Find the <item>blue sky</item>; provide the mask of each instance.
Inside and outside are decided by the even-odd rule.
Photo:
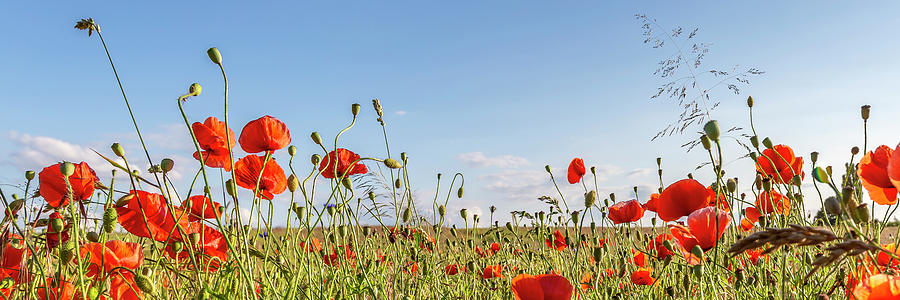
[[[542,167],[549,163],[561,176],[570,159],[577,156],[605,171],[600,193],[617,192],[624,199],[633,186],[655,187],[655,157],[663,157],[666,183],[683,178],[690,171],[709,179],[693,168],[706,160],[702,152],[685,153],[679,146],[695,136],[675,136],[652,142],[649,137],[677,117],[678,109],[673,103],[648,99],[662,81],[651,74],[658,60],[673,53],[671,48],[653,49],[642,43],[640,24],[633,14],[647,14],[666,27],[701,27],[697,40],[713,43],[703,69],[751,66],[767,71],[736,97],[723,90],[713,91],[724,103],[712,114],[724,126],[747,126],[745,97],[754,95],[757,130],[805,156],[816,150],[825,164],[842,165],[852,145],[861,145],[860,104],[873,104],[869,146],[898,143],[893,116],[900,112],[896,94],[900,22],[895,16],[898,3],[865,6],[802,1],[759,3],[696,2],[683,5],[664,1],[602,3],[499,1],[446,2],[280,3],[253,4],[227,1],[203,3],[160,1],[145,4],[97,1],[76,3],[10,2],[0,6],[7,14],[0,20],[6,41],[0,46],[0,101],[7,108],[0,121],[0,184],[21,184],[21,173],[63,160],[88,160],[102,175],[109,172],[88,149],[107,151],[110,142],[124,143],[133,157],[139,157],[136,137],[99,40],[72,28],[76,19],[93,17],[100,25],[144,133],[150,142],[154,159],[173,156],[185,178],[196,165],[174,100],[194,81],[203,84],[204,94],[185,105],[193,122],[221,114],[222,81],[216,68],[207,58],[204,50],[215,45],[222,51],[230,82],[232,128],[237,131],[248,121],[270,113],[290,126],[303,164],[314,149],[307,135],[318,130],[328,140],[348,122],[350,103],[364,104],[361,123],[342,138],[341,145],[361,154],[380,157],[385,154],[370,100],[380,98],[386,110],[392,150],[410,153],[413,185],[422,202],[431,198],[435,173],[463,172],[467,176],[466,198],[451,201],[451,209],[487,210],[493,204],[504,219],[510,210],[542,208],[536,196],[555,193]],[[747,160],[728,164],[729,173],[751,182],[752,164]],[[566,187],[567,197],[581,197],[578,188]],[[735,143],[725,150],[729,157],[739,156]]]

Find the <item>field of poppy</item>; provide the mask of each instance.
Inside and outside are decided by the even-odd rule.
[[[61,162],[24,174],[24,195],[0,195],[5,211],[0,240],[0,290],[5,299],[686,299],[900,299],[899,246],[882,235],[900,233],[891,221],[900,187],[900,146],[851,147],[849,160],[834,168],[818,161],[818,153],[801,154],[758,134],[752,126],[753,97],[747,99],[752,135],[747,135],[741,155],[755,164],[755,178],[726,177],[722,143],[725,133],[715,120],[706,120],[697,138],[716,180],[702,183],[689,174],[675,182],[663,182],[662,160],[658,159],[659,188],[639,199],[617,199],[616,194],[598,195],[596,168],[577,157],[562,171],[546,166],[547,179],[557,186],[567,184],[583,188],[584,198],[568,199],[561,193],[540,199],[549,205],[545,211],[513,212],[513,222],[493,222],[495,207],[488,216],[469,215],[467,210],[447,212],[448,202],[465,196],[463,174],[440,178],[431,208],[415,207],[405,153],[391,153],[381,101],[372,99],[371,110],[352,103],[347,126],[336,132],[332,141],[313,131],[308,140],[320,153],[300,158],[290,129],[277,118],[266,115],[244,124],[228,123],[228,82],[221,52],[211,47],[206,53],[224,82],[223,112],[222,118],[188,116],[182,108],[203,92],[197,82],[170,104],[179,106],[194,149],[193,160],[176,162],[197,167],[190,187],[174,187],[170,176],[175,160],[153,158],[149,149],[125,149],[118,142],[99,154],[114,168],[110,182],[102,182],[86,162]],[[370,114],[384,133],[385,157],[371,157],[341,143],[341,135],[353,128],[364,114]],[[390,179],[383,193],[361,187],[359,178],[375,171]],[[287,220],[274,220],[272,200],[278,195],[290,197]],[[106,45],[95,21],[83,18],[74,26]],[[154,164],[144,173],[129,162],[129,155],[144,156]],[[805,201],[819,202],[824,209],[814,219],[805,216]],[[889,213],[880,219],[873,217],[874,205],[887,206]],[[860,112],[864,129],[872,108],[863,105]],[[240,202],[250,203],[250,219],[238,208]],[[272,154],[286,152],[291,160],[275,161]],[[125,107],[132,109],[120,82]],[[235,146],[249,155],[236,158]],[[811,186],[816,194],[805,193],[801,186]],[[327,199],[326,205],[314,204],[313,199]],[[142,142],[138,121],[133,126]],[[460,218],[464,226],[449,225]],[[637,224],[649,219],[651,227]]]

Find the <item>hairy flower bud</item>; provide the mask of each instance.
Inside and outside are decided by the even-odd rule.
[[[193,83],[189,88],[189,95],[194,96],[198,96],[201,94],[202,90],[202,88],[200,84],[198,83]]]
[[[118,215],[117,210],[113,207],[108,207],[104,212],[103,217],[103,221],[102,226],[104,232],[109,233],[114,230],[117,223]]]
[[[773,149],[774,147],[773,143],[770,138],[767,137],[763,139],[762,144],[768,149]]]
[[[343,178],[341,181],[342,184],[346,189],[351,190],[353,189],[353,186],[352,182],[349,177],[343,177]]]
[[[295,156],[297,151],[297,147],[293,145],[292,145],[288,147],[288,153],[291,157]]]
[[[834,196],[830,196],[824,200],[824,207],[825,211],[832,215],[838,215],[840,214],[842,210],[840,201],[835,197]]]
[[[720,129],[718,124],[716,120],[712,120],[707,122],[704,126],[704,131],[710,140],[714,141],[718,141],[720,137]]]
[[[759,140],[757,136],[751,136],[750,139],[751,145],[755,148],[759,148]]]
[[[320,134],[317,132],[312,132],[310,136],[313,142],[318,145],[322,145],[322,140]]]
[[[31,170],[25,172],[25,178],[30,181],[31,180],[33,180],[35,176],[35,172]]]
[[[155,286],[152,280],[146,276],[140,273],[135,273],[134,279],[137,286],[141,291],[147,294],[154,294],[155,290]]]
[[[310,159],[312,164],[314,165],[318,165],[321,160],[321,156],[318,154],[313,154]]]
[[[584,204],[586,208],[588,208],[592,207],[595,203],[598,197],[597,196],[597,192],[593,190],[592,190],[585,194]]]
[[[443,205],[439,205],[438,208],[439,216],[443,218],[445,216],[446,212],[446,207]]]
[[[225,184],[228,195],[232,196],[236,196],[236,187],[235,183],[232,179],[228,179]]]
[[[394,159],[390,158],[388,158],[383,161],[384,165],[391,169],[398,169],[402,167],[402,164],[398,161]]]
[[[458,198],[462,198],[464,194],[464,189],[465,188],[461,187],[457,190],[457,194]]]
[[[297,178],[294,174],[292,174],[288,176],[287,181],[287,187],[289,191],[293,193],[297,190],[299,186],[299,182]]]
[[[747,101],[747,103],[748,107],[752,108],[754,103],[754,101],[752,97],[753,96],[748,96]]]
[[[100,241],[100,237],[98,233],[93,231],[91,231],[86,234],[86,236],[87,240],[91,242],[95,242],[95,243]]]
[[[461,209],[459,212],[461,218],[465,220],[466,220],[468,215],[467,213],[467,209]]]
[[[868,203],[863,203],[856,207],[856,211],[857,219],[859,223],[865,223],[870,221],[871,220],[871,216],[870,212],[868,208]]]
[[[171,172],[174,167],[174,160],[173,160],[169,158],[164,158],[159,165],[163,172]]]
[[[124,157],[124,150],[122,146],[118,143],[114,143],[111,145],[111,149],[116,156],[120,157]]]
[[[710,150],[711,148],[711,142],[709,138],[706,134],[702,135],[701,134],[700,141],[702,145],[705,150]]]

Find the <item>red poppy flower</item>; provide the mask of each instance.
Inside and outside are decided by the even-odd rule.
[[[562,233],[558,230],[556,230],[553,235],[554,239],[552,242],[550,239],[545,239],[545,245],[549,248],[553,248],[559,251],[561,251],[565,249],[567,245],[565,241],[565,238]]]
[[[683,225],[679,224],[671,224],[668,225],[670,232],[675,238],[678,242],[680,248],[686,251],[682,251],[685,252],[691,250],[694,246],[699,245],[699,241],[697,237],[692,233],[691,229]]]
[[[639,267],[646,267],[647,263],[647,259],[645,254],[643,253],[645,252],[638,251],[633,249],[632,252],[633,254],[632,259],[632,263]]]
[[[900,265],[900,261],[891,257],[891,255],[883,251],[879,251],[876,257],[876,261],[879,266],[883,266],[894,267]],[[895,255],[900,255],[900,251],[896,248],[897,244],[893,243],[889,243],[887,244],[883,244],[881,247]]]
[[[329,152],[324,159],[320,162],[319,170],[324,178],[340,178],[358,174],[366,174],[368,171],[365,165],[358,161],[360,156],[349,150],[343,148],[339,148],[334,151]],[[334,161],[337,163],[330,163]]]
[[[730,218],[726,212],[722,210],[717,210],[713,207],[707,207],[696,211],[688,217],[687,222],[692,234],[696,237],[700,247],[706,251],[714,247],[719,239],[724,233],[730,222]]]
[[[29,254],[22,238],[20,235],[8,235],[7,238],[8,242],[2,249],[0,253],[0,278],[12,278],[16,284],[19,284],[28,281],[30,275],[26,272],[20,272],[25,263],[26,258]],[[15,287],[13,286],[2,290],[3,294],[9,297]]]
[[[853,290],[853,295],[854,299],[866,300],[885,299],[900,299],[900,276],[884,274],[875,274],[861,281]]]
[[[180,232],[176,229],[176,225],[180,226],[182,230],[187,230],[188,226],[188,219],[185,213],[175,206],[170,211],[166,200],[163,195],[141,191],[130,191],[130,200],[121,206],[117,206],[118,220],[122,227],[129,232],[137,236],[142,237],[151,238],[158,241],[166,241],[170,237],[175,240],[181,240]]]
[[[142,291],[139,289],[135,281],[133,273],[123,271],[121,275],[111,276],[109,293],[110,299],[133,300],[138,300],[143,299]],[[80,299],[77,294],[75,299]]]
[[[486,266],[480,275],[483,279],[500,278],[502,278],[502,267],[499,265],[489,265],[491,266]]]
[[[794,175],[800,175],[802,179],[805,174],[802,170],[803,162],[802,157],[795,157],[793,150],[789,147],[785,145],[776,145],[771,149],[765,149],[761,156],[757,157],[757,172],[774,179],[778,183],[790,183]]]
[[[194,195],[185,200],[181,205],[181,209],[186,211],[189,213],[188,217],[189,221],[195,221],[203,219],[214,219],[218,215],[222,215],[219,212],[221,205],[217,202],[211,201],[213,200],[203,195]]]
[[[743,231],[748,231],[753,228],[754,224],[760,219],[761,214],[757,208],[750,206],[752,207],[747,207],[744,211],[745,217],[741,219],[740,226]]]
[[[54,211],[54,212],[50,214],[48,219],[51,223],[55,220],[60,219],[63,223],[63,228],[62,232],[55,232],[50,225],[47,227],[45,238],[45,247],[48,249],[55,249],[59,245],[68,241],[70,237],[68,231],[69,227],[66,221],[59,212]]]
[[[617,203],[609,207],[609,212],[608,217],[612,220],[614,224],[628,223],[638,221],[644,214],[644,209],[637,200],[630,200]]]
[[[52,300],[69,300],[74,299],[76,288],[72,283],[65,279],[57,280],[52,276],[46,279],[46,283],[37,287],[35,292],[37,299]]]
[[[888,163],[887,170],[888,177],[891,182],[895,188],[900,189],[900,144],[898,144],[897,148],[893,150]]]
[[[355,259],[356,257],[349,245],[341,245],[336,248],[343,249],[344,255],[342,256],[338,254],[338,250],[332,247],[332,254],[325,255],[324,259],[324,263],[329,266],[338,267],[340,263],[342,257],[354,266],[356,265]]]
[[[306,242],[300,242],[300,247],[304,249],[308,252],[320,252],[322,249],[322,243],[316,238],[311,236],[309,245],[306,244]]]
[[[754,249],[746,250],[745,253],[747,254],[750,261],[753,265],[757,265],[759,264],[759,260],[762,256],[762,252],[765,250],[762,248],[756,248],[758,249]],[[767,261],[768,260],[768,256],[766,256]]]
[[[228,259],[227,250],[227,245],[223,234],[217,230],[200,222],[192,222],[186,230],[188,234],[199,234],[199,239],[195,241],[171,241],[166,245],[165,250],[168,257],[181,260],[187,260],[190,258],[188,249],[177,249],[175,245],[182,245],[182,247],[189,247],[198,258],[198,264],[204,269],[209,265],[209,271],[214,271],[218,269],[220,265]]]
[[[667,241],[678,242],[672,234],[665,233],[657,236],[653,239],[648,242],[647,248],[648,252],[652,253],[656,253],[656,257],[659,259],[664,259],[674,254],[673,250],[670,250],[664,246],[666,240]],[[674,247],[681,247],[679,243],[672,243]],[[656,252],[649,252],[654,251]]]
[[[250,153],[269,152],[281,149],[289,145],[291,141],[290,131],[285,124],[276,118],[267,115],[252,121],[245,125],[241,132],[239,139],[241,147],[245,152]]]
[[[544,274],[535,276],[528,274],[521,274],[512,279],[511,286],[515,299],[520,300],[567,300],[572,298],[574,289],[571,283],[565,277],[555,274]]]
[[[58,208],[62,206],[66,205],[70,202],[67,185],[60,169],[61,162],[53,165],[46,167],[39,173],[39,194],[43,197],[50,207]],[[76,170],[68,179],[72,189],[72,196],[75,201],[83,201],[91,198],[94,188],[95,183],[99,180],[92,169],[84,162],[74,164]]]
[[[761,193],[757,197],[755,204],[761,214],[770,214],[774,213],[783,214],[788,214],[790,211],[790,199],[773,190]]]
[[[632,273],[631,278],[631,282],[636,285],[652,285],[655,280],[652,276],[652,270],[647,268],[639,268]]]
[[[475,246],[475,251],[479,256],[483,258],[492,256],[494,253],[490,249],[486,250],[484,250],[479,246]]]
[[[285,191],[287,187],[287,180],[283,170],[274,160],[270,159],[265,163],[265,168],[263,168],[264,157],[250,154],[240,159],[235,164],[235,169],[234,173],[237,185],[246,189],[255,190],[258,183],[258,196],[265,199],[272,200],[275,194],[279,194]]]
[[[863,186],[868,192],[870,198],[878,204],[887,205],[891,205],[897,203],[897,189],[892,183],[888,174],[888,169],[893,152],[893,149],[885,145],[879,146],[875,151],[869,151],[860,161],[858,166],[857,173],[861,181]]]
[[[203,123],[195,122],[191,126],[201,151],[199,152],[194,152],[193,157],[199,161],[202,153],[204,164],[209,167],[218,168],[224,168],[225,171],[231,171],[231,156],[229,146],[234,147],[236,143],[233,131],[225,127],[225,123],[220,121],[214,117],[209,117]]]
[[[115,268],[119,267],[123,267],[134,270],[140,266],[144,258],[144,255],[140,244],[127,242],[116,240],[112,240],[103,244],[99,243],[89,243],[80,247],[81,258],[88,261],[89,264],[86,275],[94,277],[95,280],[100,280],[108,274]],[[130,272],[121,272],[122,275]]]
[[[450,264],[445,267],[445,274],[450,275],[454,275],[458,274],[459,270],[459,266],[456,264]]]
[[[584,274],[579,282],[579,285],[582,290],[588,290],[593,288],[595,284],[594,283],[594,278],[593,273],[589,272],[588,272]]]
[[[646,203],[642,204],[642,207],[647,211],[657,212],[657,202],[659,198],[660,194],[656,193],[654,193],[650,195],[650,199]]]
[[[404,268],[404,272],[411,275],[415,275],[416,274],[418,270],[418,266],[416,262],[412,261],[410,262],[408,262]]]
[[[501,249],[501,245],[498,243],[495,242],[490,245],[490,250],[495,253],[499,252]]]
[[[683,179],[668,186],[661,194],[656,204],[659,218],[665,221],[673,221],[688,215],[698,209],[705,207],[709,204],[709,199],[710,195],[708,189],[697,181],[692,179]]]
[[[730,207],[728,203],[724,194],[720,195],[717,194],[715,190],[708,186],[707,190],[709,194],[709,197],[708,201],[707,206],[714,206],[715,204],[715,200],[718,199],[719,209],[721,210],[730,211]]]
[[[583,160],[580,158],[574,158],[571,162],[568,168],[568,172],[567,177],[569,184],[575,184],[581,181],[582,177],[586,174],[586,171]]]

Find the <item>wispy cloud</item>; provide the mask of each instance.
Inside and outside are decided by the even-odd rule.
[[[511,155],[502,155],[490,157],[486,156],[483,152],[470,152],[457,155],[457,159],[472,167],[488,167],[509,168],[513,168],[521,166],[528,165],[528,160],[524,158]]]
[[[21,169],[29,169],[38,171],[42,168],[56,163],[62,161],[80,162],[84,161],[97,171],[107,171],[112,170],[112,166],[101,158],[88,147],[83,145],[67,142],[56,138],[43,136],[36,136],[15,132],[9,132],[7,135],[8,140],[16,145],[10,154],[8,159],[2,162],[5,164],[11,165]]]
[[[398,116],[403,116],[407,114],[408,113],[407,111],[399,110],[397,111],[395,111],[394,114]]]

